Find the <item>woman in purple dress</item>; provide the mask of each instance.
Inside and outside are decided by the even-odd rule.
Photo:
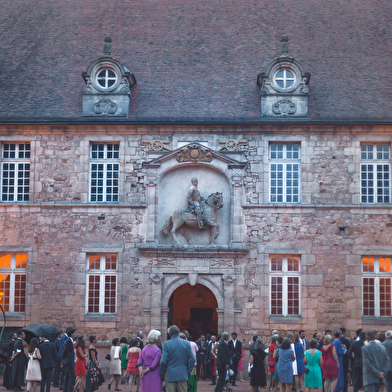
[[[148,345],[144,347],[139,357],[137,364],[140,374],[141,392],[162,392],[162,382],[160,372],[160,367],[159,365],[162,354],[160,349],[156,346],[161,342],[161,335],[160,331],[156,330],[151,330],[147,338]]]

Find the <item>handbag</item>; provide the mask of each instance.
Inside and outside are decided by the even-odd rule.
[[[268,367],[273,368],[275,366],[275,362],[273,361],[269,361],[268,363]]]
[[[309,368],[306,366],[304,366],[304,374],[308,374],[309,372]]]
[[[105,356],[105,359],[110,361],[111,360],[111,356],[110,353],[106,353],[108,354]]]
[[[249,372],[250,374],[253,367],[253,363],[252,366],[249,362],[248,364],[248,374]]]

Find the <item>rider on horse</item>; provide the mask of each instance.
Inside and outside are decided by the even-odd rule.
[[[188,209],[194,214],[196,214],[199,229],[204,229],[205,227],[203,221],[204,215],[203,205],[205,200],[201,195],[197,187],[198,185],[198,179],[195,177],[190,180],[192,184],[189,190],[187,197],[188,205]]]

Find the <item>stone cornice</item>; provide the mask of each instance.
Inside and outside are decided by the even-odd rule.
[[[154,257],[189,258],[228,258],[235,259],[240,258],[246,255],[250,250],[246,248],[236,248],[214,247],[205,248],[199,247],[189,247],[185,248],[170,246],[144,246],[139,248],[138,248],[141,254],[145,257]]]

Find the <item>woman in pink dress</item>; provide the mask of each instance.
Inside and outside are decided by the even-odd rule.
[[[129,380],[129,392],[133,391],[131,390],[136,378],[137,383],[137,387],[136,392],[140,391],[139,390],[140,384],[139,370],[137,366],[138,361],[141,351],[139,347],[141,342],[137,339],[134,339],[131,343],[126,356],[127,364],[126,373],[130,375]]]
[[[161,350],[157,346],[161,340],[161,332],[157,330],[152,330],[148,335],[147,339],[148,345],[144,347],[138,359],[137,366],[139,369],[141,389],[141,392],[149,392],[162,391],[162,382],[160,372],[160,368],[159,364],[162,356]]]
[[[331,383],[331,391],[335,391],[336,386],[338,381],[338,370],[339,366],[338,357],[336,353],[335,346],[331,344],[332,340],[332,335],[326,335],[323,341],[324,345],[322,346],[320,351],[322,352],[323,362],[322,370],[324,382],[324,390],[328,392]],[[330,382],[332,378],[332,383]]]
[[[242,350],[241,357],[239,361],[238,368],[238,369],[240,376],[240,381],[244,381],[243,376],[243,359],[245,355],[243,348]]]

